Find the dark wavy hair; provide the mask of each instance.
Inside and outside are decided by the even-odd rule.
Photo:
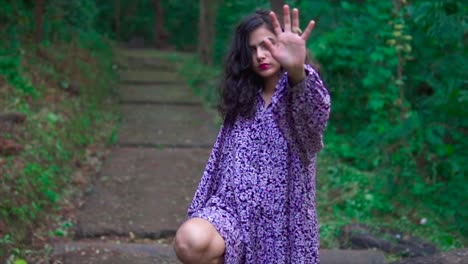
[[[237,25],[231,47],[225,61],[224,75],[219,87],[220,99],[218,106],[218,110],[227,122],[234,121],[239,115],[245,117],[252,117],[254,113],[256,94],[263,84],[263,79],[253,71],[252,62],[252,54],[249,45],[249,37],[251,32],[255,31],[259,27],[264,26],[272,32],[274,32],[273,24],[269,16],[269,10],[257,10],[256,12],[246,17]]]

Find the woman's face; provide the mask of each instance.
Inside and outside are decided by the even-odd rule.
[[[272,32],[265,26],[262,26],[250,33],[249,40],[249,45],[251,49],[252,55],[252,64],[254,72],[263,78],[266,79],[273,77],[277,77],[280,70],[280,65],[271,55],[271,54],[265,46],[264,41],[267,37],[274,45],[276,42],[276,35]]]

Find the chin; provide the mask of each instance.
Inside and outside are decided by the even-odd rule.
[[[269,78],[275,76],[277,76],[279,72],[279,69],[277,69],[271,68],[273,69],[269,69],[265,71],[257,71],[257,73],[260,77],[265,78]]]

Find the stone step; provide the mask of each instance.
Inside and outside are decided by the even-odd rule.
[[[120,74],[120,79],[121,83],[128,84],[179,84],[183,86],[185,83],[184,79],[175,71],[169,71],[165,72],[161,71],[143,70],[132,70],[130,71],[122,71]]]
[[[123,103],[163,103],[186,104],[200,104],[201,100],[194,93],[189,87],[182,85],[164,84],[159,85],[121,85],[120,90],[121,99]]]
[[[153,59],[168,60],[174,62],[180,61],[189,58],[191,58],[195,55],[192,53],[182,52],[170,51],[166,51],[154,49],[128,49],[122,48],[117,50],[117,56],[126,58],[130,57],[131,58],[144,58]]]
[[[117,59],[118,70],[148,70],[168,72],[169,71],[177,71],[178,65],[183,62],[174,62],[169,60],[163,59],[148,58],[144,57],[140,58],[136,57],[122,57]]]
[[[61,260],[63,264],[87,263],[92,264],[105,264],[109,263],[118,264],[145,264],[149,263],[172,264],[180,263],[177,259],[170,245],[149,244],[137,244],[123,243],[119,244],[110,242],[72,242],[72,243],[56,245],[54,248],[54,260]],[[320,253],[321,264],[384,264],[384,256],[382,252],[361,250],[321,250]]]
[[[117,61],[120,70],[142,69],[162,71],[173,71],[177,70],[177,66],[184,61],[177,59],[158,58],[144,57],[118,57]]]
[[[452,250],[431,255],[427,256],[413,257],[404,258],[398,261],[390,263],[393,264],[468,264],[468,248],[458,248]]]
[[[179,149],[121,148],[117,147],[112,149],[103,166],[102,170],[78,215],[78,221],[76,234],[77,238],[108,236],[127,236],[132,232],[136,237],[151,238],[158,238],[172,236],[180,225],[185,219],[188,207],[192,199],[210,153],[210,149]]]
[[[159,71],[166,72],[177,71],[177,65],[171,62],[162,62],[155,60],[143,60],[131,58],[124,61],[122,60],[118,61],[118,69],[121,70],[135,71],[140,70],[146,70]]]
[[[180,264],[175,255],[170,245],[160,245],[155,243],[151,244],[115,243],[117,242],[72,242],[54,245],[53,260],[51,263],[55,263],[72,264],[156,264]]]
[[[149,69],[165,71],[174,71],[178,68],[176,67],[185,60],[193,57],[193,54],[185,53],[175,53],[173,52],[169,53],[152,49],[141,49],[136,50],[130,49],[120,49],[117,53],[116,59],[118,64],[121,69]]]
[[[385,259],[384,255],[381,251],[369,250],[331,250],[321,249],[320,252],[320,256],[321,264],[385,264]]]
[[[122,105],[123,119],[118,136],[118,144],[126,146],[148,146],[159,147],[163,146],[184,147],[201,147],[212,148],[219,129],[214,126],[213,115],[208,113],[202,106],[192,105],[167,105],[139,104],[137,105]]]

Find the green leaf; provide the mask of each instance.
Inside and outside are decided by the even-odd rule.
[[[434,131],[436,130],[431,129],[427,129],[425,135],[428,142],[429,143],[432,145],[438,145],[443,144],[443,143],[440,136]]]
[[[63,89],[68,89],[69,87],[69,82],[65,81],[61,81],[60,83],[60,87]]]
[[[371,61],[376,62],[380,62],[384,60],[384,55],[382,53],[376,52],[374,52],[370,55]]]
[[[371,97],[368,103],[368,107],[372,110],[376,111],[382,109],[384,107],[385,103],[385,101],[379,96],[377,97]]]
[[[14,262],[14,264],[29,264],[23,259],[16,259]]]
[[[423,194],[424,193],[425,185],[423,183],[417,182],[413,185],[413,190],[414,194],[419,195]]]
[[[50,123],[54,124],[60,121],[62,121],[62,117],[61,116],[51,112],[50,111],[47,115],[46,120]]]
[[[66,231],[62,229],[56,229],[55,231],[55,235],[61,237],[65,237],[66,235]]]

